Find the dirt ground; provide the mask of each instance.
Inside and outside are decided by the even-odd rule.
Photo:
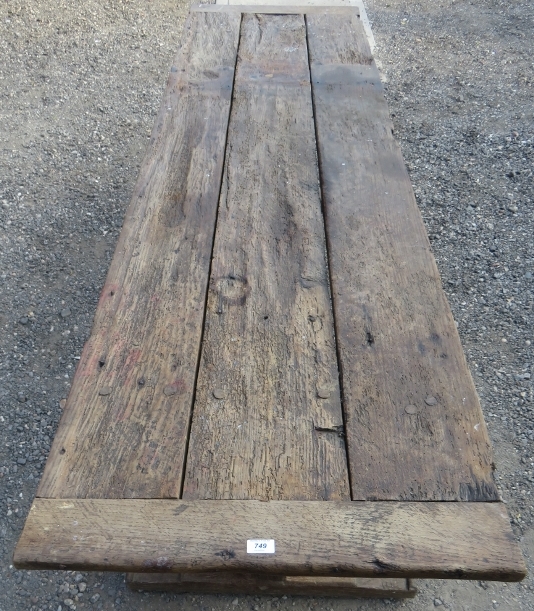
[[[65,0],[4,0],[0,5],[0,327],[0,610],[136,609],[241,610],[349,611],[379,609],[388,604],[417,611],[439,607],[457,610],[534,610],[534,581],[530,575],[520,584],[448,581],[416,581],[420,594],[410,602],[291,598],[204,596],[129,593],[123,575],[15,571],[11,557],[43,468],[80,352],[89,334],[92,318],[180,35],[188,4],[183,0],[86,0],[82,3]],[[368,7],[391,113],[480,397],[495,450],[497,482],[512,518],[514,531],[532,572],[534,565],[534,407],[532,387],[533,351],[534,234],[533,171],[534,145],[533,60],[534,4],[528,1],[374,0]]]

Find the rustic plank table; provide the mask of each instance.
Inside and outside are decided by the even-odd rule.
[[[230,592],[411,596],[409,577],[521,580],[526,570],[492,477],[492,453],[480,406],[392,127],[378,74],[356,9],[280,8],[207,5],[192,9],[120,238],[40,486],[15,553],[17,568],[129,571],[132,588]]]

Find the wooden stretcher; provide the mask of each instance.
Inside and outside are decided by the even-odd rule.
[[[14,555],[17,568],[127,571],[132,589],[290,594],[413,596],[412,577],[520,581],[527,572],[492,476],[492,453],[483,416],[391,123],[378,74],[356,10],[297,7],[276,15],[271,8],[207,6],[191,12],[111,266],[38,491]]]

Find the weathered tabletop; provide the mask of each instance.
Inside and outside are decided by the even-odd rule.
[[[301,8],[280,16],[269,9],[207,6],[191,12],[120,238],[42,480],[14,558],[17,567],[174,572],[262,572],[270,576],[421,577],[520,580],[526,570],[492,477],[492,454],[480,406],[392,127],[380,81],[356,10]],[[247,554],[247,539],[275,539],[275,554]]]

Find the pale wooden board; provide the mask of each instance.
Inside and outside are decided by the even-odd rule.
[[[229,13],[245,13],[286,15],[291,14],[327,14],[348,15],[353,14],[358,16],[360,11],[359,7],[355,6],[327,6],[285,5],[280,6],[270,5],[235,5],[225,5],[213,4],[193,4],[190,8],[191,12]]]
[[[247,5],[247,9],[252,10],[253,5],[261,5],[276,6],[278,11],[283,12],[285,6],[314,6],[323,9],[333,7],[353,7],[357,9],[371,49],[373,51],[375,44],[374,36],[372,31],[363,0],[218,0],[213,4],[222,5]]]
[[[361,0],[275,0],[218,0],[212,4],[231,6],[271,6],[281,8],[286,6],[293,7],[297,6],[308,7],[317,7],[323,9],[333,7],[343,7],[348,8],[355,7],[360,8],[362,5]]]
[[[35,499],[14,555],[14,565],[20,569],[107,570],[137,572],[258,572],[288,576],[329,576],[348,577],[455,578],[514,581],[524,578],[526,569],[502,503],[455,503],[280,501],[214,501],[50,499]],[[275,540],[276,553],[272,554],[246,554],[246,540],[259,538]]]
[[[242,25],[224,174],[212,265],[202,353],[182,498],[282,500],[311,500],[350,499],[344,439],[338,435],[343,426],[331,307],[329,295],[322,216],[304,21],[302,16],[244,15]],[[319,398],[322,390],[328,390],[328,398]],[[215,397],[222,390],[225,398]]]
[[[265,574],[225,573],[185,573],[173,574],[151,573],[128,573],[127,580],[128,588],[135,591],[165,591],[198,593],[262,595],[280,596],[285,595],[321,596],[351,598],[413,598],[418,591],[409,585],[409,580],[397,578],[306,577],[293,576],[289,577]]]
[[[492,454],[484,420],[453,320],[399,148],[392,136],[392,127],[378,74],[359,19],[309,15],[307,20],[313,90],[337,339],[339,351],[353,500],[495,500],[499,498],[492,476]]]
[[[239,14],[194,13],[187,22],[182,46],[170,75],[163,102],[97,310],[92,335],[84,349],[39,490],[38,497],[178,497],[199,352],[210,263],[240,25]]]

